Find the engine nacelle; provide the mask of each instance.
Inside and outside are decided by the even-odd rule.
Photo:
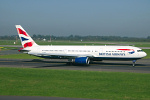
[[[88,65],[90,61],[88,57],[79,57],[74,59],[76,60],[74,62],[78,64],[87,64]]]

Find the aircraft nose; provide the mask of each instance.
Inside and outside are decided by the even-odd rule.
[[[143,53],[143,57],[147,56],[147,55],[144,51]]]

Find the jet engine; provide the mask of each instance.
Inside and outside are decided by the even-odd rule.
[[[84,64],[88,65],[90,61],[88,57],[79,57],[75,58],[74,62],[77,64]]]

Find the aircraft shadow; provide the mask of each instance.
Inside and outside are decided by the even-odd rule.
[[[112,66],[116,65],[119,66],[117,65],[124,66],[132,66],[132,63],[123,63],[117,62],[111,63],[113,62],[109,63],[111,62],[91,62],[90,64],[103,65],[114,65]],[[147,65],[141,64],[136,64],[136,66],[145,66]]]

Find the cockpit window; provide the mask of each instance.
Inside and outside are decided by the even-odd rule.
[[[137,52],[143,52],[143,50],[137,50]]]

